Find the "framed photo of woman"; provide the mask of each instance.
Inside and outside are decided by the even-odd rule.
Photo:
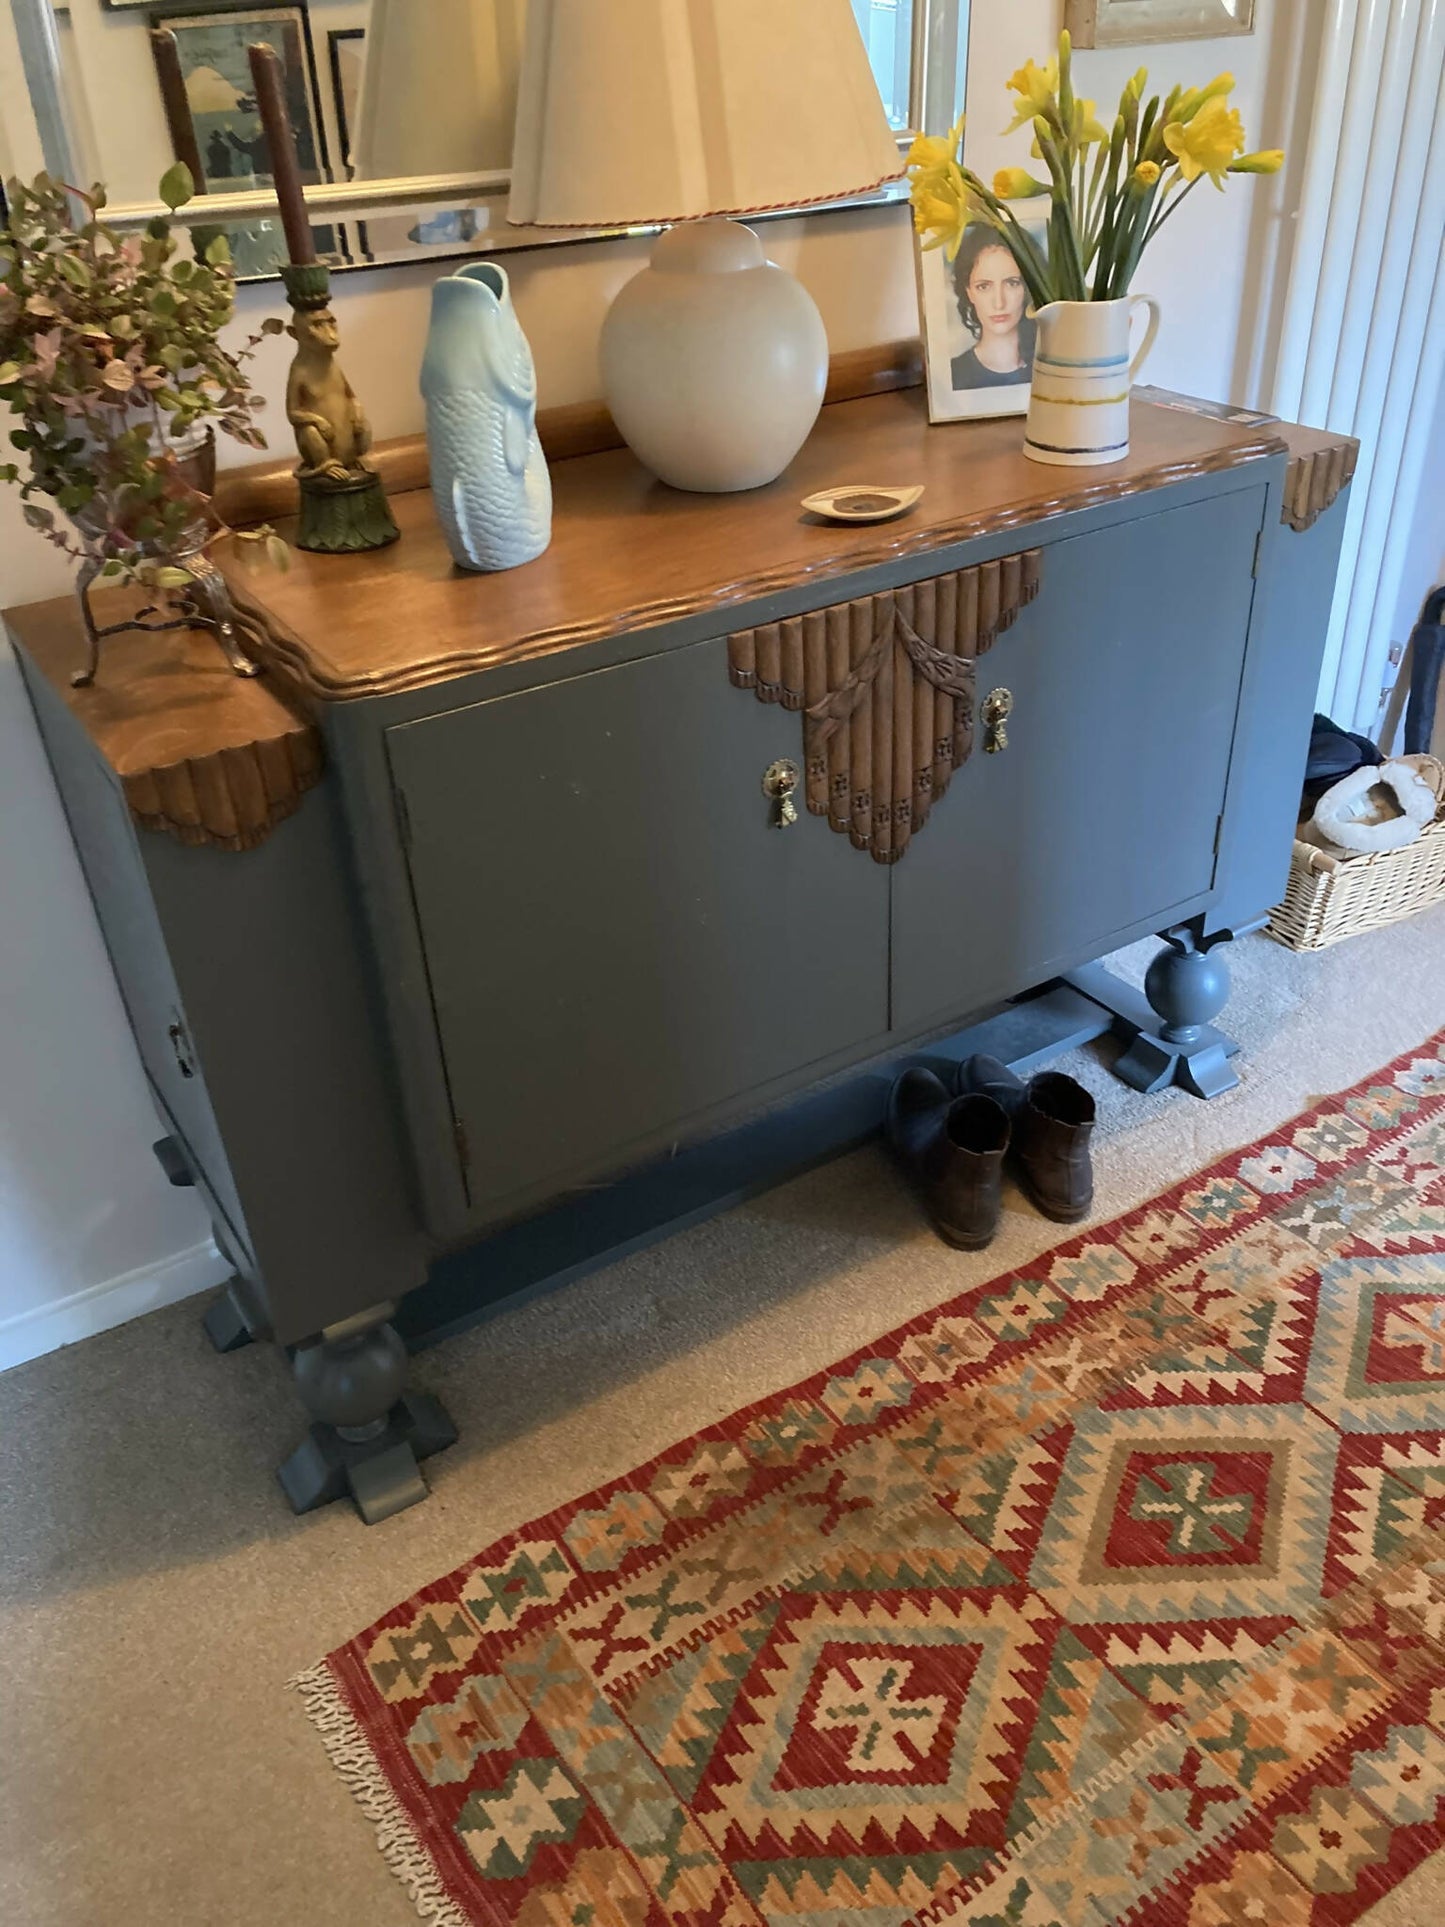
[[[937,423],[1026,413],[1028,409],[1036,328],[1029,316],[1029,291],[1006,238],[988,224],[970,224],[952,262],[944,249],[916,250],[920,314],[925,356],[930,420]]]

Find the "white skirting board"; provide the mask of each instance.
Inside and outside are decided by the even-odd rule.
[[[53,1302],[37,1306],[0,1321],[0,1372],[199,1292],[219,1286],[231,1276],[231,1267],[209,1238],[194,1247]]]

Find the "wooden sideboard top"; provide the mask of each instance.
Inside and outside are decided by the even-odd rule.
[[[1282,453],[1286,445],[1273,428],[1241,428],[1146,403],[1134,407],[1131,455],[1106,469],[1050,469],[1024,459],[1019,419],[929,427],[922,390],[908,389],[830,405],[786,475],[767,487],[733,495],[688,494],[658,483],[626,449],[581,456],[554,466],[554,533],[550,548],[530,565],[486,576],[454,567],[424,488],[393,496],[401,541],[386,550],[346,558],[296,553],[287,573],[239,566],[224,543],[215,554],[234,591],[270,630],[273,653],[299,688],[326,702],[416,689],[469,671],[529,659],[600,637],[715,610],[721,623],[740,602],[943,548],[971,537],[1033,527],[1042,519]],[[919,506],[895,522],[869,526],[828,525],[801,509],[800,497],[842,483],[921,484],[926,492]]]
[[[168,831],[185,843],[241,850],[256,846],[290,813],[319,778],[322,764],[319,730],[268,676],[249,680],[232,674],[213,638],[200,630],[133,632],[104,641],[96,684],[75,689],[69,678],[85,659],[85,642],[75,600],[64,598],[6,612],[9,630],[93,742],[121,784],[132,813],[144,827]],[[121,590],[94,597],[101,621],[117,620],[141,598]]]
[[[73,597],[8,611],[8,626],[116,774],[139,821],[190,842],[249,849],[295,808],[321,771],[320,739],[307,700],[337,701],[425,687],[470,670],[538,657],[597,637],[714,611],[722,634],[736,605],[776,590],[826,583],[872,565],[930,553],[976,535],[1026,530],[1051,516],[1288,452],[1284,521],[1305,530],[1350,481],[1358,446],[1346,437],[1284,424],[1247,428],[1136,400],[1129,459],[1104,469],[1047,469],[1022,457],[1020,419],[929,427],[914,343],[834,358],[828,407],[788,474],[767,488],[730,496],[681,494],[655,481],[626,449],[606,446],[616,432],[600,409],[557,410],[540,421],[553,456],[554,540],[545,555],[517,570],[482,576],[454,568],[432,511],[421,438],[404,438],[381,453],[403,539],[389,549],[353,558],[294,554],[288,573],[238,561],[229,543],[216,555],[238,597],[261,617],[271,638],[269,674],[258,681],[233,677],[210,638],[198,632],[131,633],[106,642],[95,687],[75,690],[68,679],[86,652]],[[828,525],[800,509],[800,497],[831,484],[923,482],[921,503],[899,521],[871,526]],[[273,512],[294,485],[280,463],[234,474],[226,511]],[[105,620],[121,614],[125,591],[96,597]]]

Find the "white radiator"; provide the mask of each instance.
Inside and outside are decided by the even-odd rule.
[[[1411,519],[1426,479],[1427,442],[1445,365],[1445,0],[1326,0],[1311,132],[1270,408],[1283,417],[1358,435],[1363,448],[1351,496],[1318,702],[1318,707],[1346,726],[1373,732],[1380,720]]]

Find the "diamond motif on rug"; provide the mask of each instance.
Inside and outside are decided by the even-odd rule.
[[[1402,1432],[1425,1426],[1439,1427],[1445,1416],[1445,1253],[1432,1256],[1346,1259],[1329,1266],[1321,1276],[1315,1334],[1304,1392],[1306,1399],[1347,1432]]]
[[[1303,1407],[1230,1407],[1090,1412],[1081,1415],[1029,1574],[1029,1581],[1070,1621],[1155,1622],[1220,1616],[1233,1619],[1308,1612],[1318,1601],[1329,1524],[1337,1435]]]
[[[1006,1834],[1006,1798],[1028,1730],[1017,1709],[1034,1703],[1057,1624],[1042,1602],[1016,1588],[981,1599],[937,1597],[918,1605],[889,1596],[836,1601],[830,1596],[788,1602],[754,1664],[692,1804],[730,1859],[808,1856],[819,1839],[873,1840],[886,1852],[1002,1844]]]
[[[324,1737],[432,1920],[446,1927],[1293,1927],[1349,1927],[1438,1846],[1445,1814],[1445,1056],[1436,1042],[1107,1226],[1091,1226],[1009,1276],[960,1258],[963,1295],[514,1533],[390,1612],[300,1681]]]

